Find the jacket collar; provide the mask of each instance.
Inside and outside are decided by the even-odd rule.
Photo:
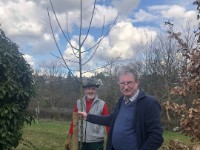
[[[138,101],[146,96],[146,95],[144,91],[140,90],[139,94],[137,98]]]
[[[146,96],[145,92],[141,90],[139,90],[139,93],[136,99],[138,101],[144,97]],[[121,105],[121,103],[124,98],[124,96],[122,96],[119,98],[119,102]]]

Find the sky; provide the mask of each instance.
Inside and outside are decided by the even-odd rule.
[[[83,63],[89,59],[91,60],[83,66],[83,71],[86,72],[85,76],[93,75],[94,72],[87,72],[97,67],[102,72],[102,67],[112,60],[118,58],[122,61],[130,60],[136,58],[137,54],[140,50],[139,46],[143,43],[143,45],[156,38],[160,32],[164,32],[164,22],[169,21],[181,27],[185,25],[189,20],[195,23],[196,17],[196,6],[193,5],[193,0],[111,0],[97,0],[93,18],[91,25],[91,29],[83,45],[82,50],[86,52],[81,54]],[[52,0],[53,8],[52,10],[50,0],[0,0],[0,27],[5,32],[6,36],[20,46],[19,50],[27,61],[32,67],[34,69],[42,68],[42,64],[52,61],[57,60],[62,62],[58,49],[59,48],[62,53],[66,63],[75,74],[78,74],[78,60],[76,56],[76,51],[73,52],[72,49],[64,36],[63,37],[62,30],[69,38],[70,42],[74,47],[78,48],[78,43],[80,20],[80,0]],[[82,42],[86,34],[94,5],[94,0],[83,0],[82,29]],[[100,39],[101,41],[96,52],[95,47],[91,49]],[[107,34],[106,33],[112,25],[111,31]],[[104,32],[102,37],[101,33],[104,25]],[[95,55],[90,59],[90,58],[95,51]],[[56,18],[53,12],[53,10],[56,12]],[[50,24],[52,25],[53,33],[51,29]],[[116,16],[118,17],[115,23]],[[57,17],[59,24],[56,20]]]

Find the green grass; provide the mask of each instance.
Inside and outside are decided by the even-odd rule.
[[[70,123],[71,122],[51,121],[43,120],[39,120],[38,123],[32,124],[31,126],[27,125],[25,126],[24,131],[23,137],[24,139],[29,141],[36,147],[40,150],[64,150],[64,145],[68,131]],[[162,144],[168,144],[170,140],[178,139],[179,141],[183,142],[188,145],[191,145],[190,138],[181,134],[177,132],[164,131],[164,143]],[[18,150],[33,150],[33,147],[28,148],[30,147],[24,146],[21,142],[20,145],[15,149]]]
[[[178,132],[168,131],[164,131],[164,144],[170,143],[168,142],[171,140],[177,140],[183,142],[188,145],[192,143],[190,142],[191,138],[182,134]]]
[[[38,123],[32,124],[31,126],[27,125],[25,126],[24,131],[23,138],[29,141],[36,147],[40,150],[62,150],[64,149],[64,145],[68,131],[69,125],[71,123],[67,122],[51,121],[39,120]],[[33,149],[33,147],[27,148],[29,147],[25,146],[21,143],[20,144],[16,149],[17,150],[24,150]]]

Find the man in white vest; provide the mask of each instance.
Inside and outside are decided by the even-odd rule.
[[[74,108],[74,112],[82,111],[81,110],[81,102],[82,100],[83,107],[83,111],[84,111],[90,114],[101,115],[109,115],[108,108],[105,102],[99,98],[98,97],[96,93],[99,86],[95,80],[91,79],[87,79],[83,84],[83,89],[84,87],[85,94],[82,99],[77,100],[77,102]],[[83,123],[83,141],[81,141],[80,134],[81,136],[81,130],[79,129],[79,143],[82,142],[82,149],[83,150],[103,150],[104,148],[104,126],[98,125],[88,122],[84,120]],[[72,120],[69,131],[69,133],[68,137],[72,136],[73,134],[73,120]],[[69,145],[67,142],[66,147],[67,150],[69,149]],[[107,133],[109,129],[108,128],[110,127],[106,127]],[[79,121],[79,126],[78,128],[80,128],[80,123]]]

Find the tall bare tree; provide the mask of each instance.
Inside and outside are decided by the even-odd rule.
[[[84,13],[83,6],[83,0],[80,0],[80,12],[78,42],[77,46],[72,43],[70,35],[68,31],[68,25],[67,28],[67,32],[65,32],[60,23],[53,5],[52,0],[50,0],[51,7],[53,11],[54,16],[61,31],[65,39],[70,46],[72,50],[73,54],[77,59],[77,61],[74,61],[65,59],[62,51],[54,34],[54,30],[53,29],[50,14],[48,9],[48,15],[53,37],[58,50],[60,55],[60,56],[57,57],[63,60],[62,61],[63,66],[67,68],[70,73],[77,81],[80,85],[80,99],[82,96],[82,90],[83,70],[83,66],[85,66],[93,57],[98,49],[99,45],[101,42],[108,34],[115,23],[117,19],[118,14],[113,22],[109,25],[108,30],[106,30],[105,17],[103,18],[101,31],[98,39],[95,44],[86,49],[83,49],[87,47],[84,47],[84,46],[88,37],[89,37],[91,30],[95,12],[96,8],[96,0],[94,0],[93,8],[92,11],[89,22],[88,28],[85,30],[83,26],[83,11]],[[76,78],[72,70],[69,65],[69,62],[77,63],[78,65],[79,78]],[[83,121],[81,121],[81,142],[83,139]],[[88,55],[87,59],[83,59],[83,54]],[[77,142],[77,138],[75,134],[73,142],[74,144],[76,140]],[[74,125],[76,128],[78,123],[74,121]],[[78,149],[75,143],[73,149]],[[81,109],[83,109],[83,103],[81,103]],[[81,149],[82,145],[78,148]],[[75,120],[75,119],[76,118],[72,119]]]

